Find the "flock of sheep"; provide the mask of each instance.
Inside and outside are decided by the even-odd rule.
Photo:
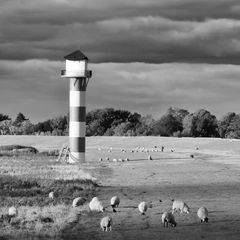
[[[172,207],[172,211],[167,211],[162,214],[162,223],[164,227],[168,227],[168,224],[173,227],[177,226],[174,215],[175,212],[180,211],[181,213],[185,213],[189,214],[190,210],[187,204],[184,202],[180,200],[172,200],[173,202]],[[108,231],[108,228],[111,232],[113,222],[111,217],[110,216],[106,216],[101,219],[100,224],[102,231]],[[104,212],[104,209],[101,202],[96,197],[90,202],[89,206],[91,211],[99,211]],[[200,218],[201,222],[208,222],[208,211],[206,207],[200,207],[197,212],[197,216]],[[138,209],[143,216],[146,212],[148,208],[152,208],[152,203],[142,202],[138,205]],[[120,201],[119,197],[115,196],[111,198],[110,203],[113,209],[113,212],[117,212],[115,208],[119,206],[120,202]],[[92,202],[95,202],[94,206],[93,207]]]
[[[186,203],[180,200],[171,200],[173,201],[172,205],[172,209],[171,211],[167,211],[162,214],[162,223],[164,227],[168,227],[168,225],[169,225],[176,228],[177,224],[175,220],[174,213],[180,211],[180,213],[185,213],[189,214],[190,213],[190,209]],[[94,197],[89,203],[89,207],[90,211],[103,212],[104,212],[107,207],[103,207],[103,206],[102,202],[97,198],[99,197]],[[102,231],[111,231],[112,229],[113,221],[111,216],[106,216],[101,219],[100,224]],[[201,222],[208,222],[208,211],[206,207],[200,207],[197,212],[197,216],[200,218]],[[141,215],[145,215],[146,211],[147,213],[148,208],[152,208],[152,203],[150,202],[142,202],[138,204],[138,209]],[[110,206],[111,206],[114,213],[117,213],[116,208],[119,206],[120,202],[120,198],[117,196],[113,196],[110,200]],[[158,201],[162,202],[161,200]]]
[[[164,212],[161,219],[164,227],[168,227],[169,225],[176,228],[177,224],[175,220],[174,213],[180,211],[180,213],[185,213],[189,214],[190,210],[189,206],[184,202],[180,200],[173,200],[172,206],[172,210]],[[105,212],[105,209],[109,206],[104,207],[102,203],[98,198],[99,197],[94,197],[88,204],[90,211],[101,212]],[[111,216],[106,216],[101,219],[100,224],[101,230],[104,231],[112,230],[113,221]],[[208,222],[208,211],[206,207],[200,207],[197,212],[197,216],[200,218],[201,222]],[[152,202],[140,202],[137,208],[142,216],[146,214],[148,208],[152,208]],[[6,219],[9,223],[12,218],[18,216],[18,210],[14,207],[10,207],[7,215],[2,215],[2,218],[8,218]],[[116,208],[119,207],[120,202],[120,198],[117,196],[113,196],[110,200],[110,206],[112,207],[112,211],[115,213],[117,212]],[[87,199],[80,197],[73,199],[72,207],[77,207],[83,205]],[[49,194],[49,198],[53,199],[55,194],[51,191]],[[163,200],[158,200],[161,202]]]
[[[173,227],[178,226],[175,220],[174,213],[178,211],[189,214],[190,209],[186,203],[180,200],[172,200],[173,202],[171,211],[167,211],[162,214],[162,223],[164,227],[168,227],[169,223]],[[129,151],[132,153],[141,152],[164,152],[164,145],[159,148],[156,146],[152,147],[154,148],[137,147]],[[91,211],[95,211],[104,212],[104,208],[101,202],[97,197],[94,197],[90,203],[89,202],[89,207]],[[112,218],[109,216],[104,216],[100,222],[100,226],[103,231],[107,231],[112,229]],[[197,212],[197,216],[200,218],[201,222],[208,222],[208,211],[206,207],[200,207]],[[142,215],[146,215],[145,214],[148,208],[152,208],[152,204],[148,202],[142,202],[138,204],[138,209]],[[111,198],[110,203],[113,209],[113,212],[117,212],[115,208],[121,203],[119,197],[115,196]],[[129,161],[128,156],[124,159],[120,158],[119,159],[113,158],[112,162],[120,162]],[[153,160],[152,155],[148,155],[148,160]],[[111,146],[107,152],[111,153],[113,149]],[[121,153],[126,153],[126,149],[121,149]],[[106,157],[106,161],[110,161],[110,157]],[[170,152],[175,152],[175,149],[170,149]],[[100,156],[99,160],[100,162],[104,160]],[[193,153],[189,157],[194,158]],[[100,151],[103,149],[99,147],[98,150]],[[195,150],[199,150],[199,147],[196,147]]]
[[[155,146],[151,148],[147,148],[139,146],[135,148],[130,150],[130,153],[147,152],[164,152],[165,147],[163,146],[160,147],[160,148],[157,146]],[[127,158],[114,158],[113,157],[112,162],[125,162],[130,161],[129,157],[125,157]],[[126,153],[128,151],[125,149],[121,148],[120,150],[122,153]],[[153,160],[153,157],[150,155],[148,155],[147,159],[149,160]],[[111,146],[108,150],[108,153],[110,153],[114,150],[113,149]],[[106,161],[110,161],[110,157],[108,155],[105,159]],[[99,159],[99,162],[105,161],[104,160],[101,156]],[[175,152],[175,149],[171,147],[170,152]],[[100,147],[98,147],[98,151],[102,151],[103,149]],[[194,155],[192,154],[189,156],[192,158],[194,158]],[[196,146],[195,150],[199,150],[198,146],[197,148]]]

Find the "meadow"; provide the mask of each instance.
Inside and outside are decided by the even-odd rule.
[[[0,221],[0,239],[7,239],[221,239],[239,239],[240,235],[239,223],[240,219],[240,188],[239,184],[240,174],[240,140],[205,138],[175,138],[153,137],[91,137],[87,138],[86,162],[79,165],[71,165],[64,162],[57,162],[57,152],[63,145],[68,143],[68,137],[38,136],[0,136],[0,146],[9,145],[19,145],[30,146],[38,150],[38,153],[12,153],[0,152],[0,214],[5,214],[9,206],[16,206],[20,214],[9,223]],[[161,215],[163,211],[171,209],[171,199],[183,199],[190,207],[190,214],[182,214],[176,213],[175,217],[178,224],[176,228],[163,228],[161,221]],[[113,213],[110,207],[106,207],[106,213],[91,213],[88,208],[88,203],[93,196],[98,196],[105,206],[109,206],[110,197],[118,195],[121,201],[117,213]],[[99,225],[100,219],[107,214],[113,218],[112,232],[102,232]],[[209,223],[202,224],[196,215],[197,209],[202,206],[208,207],[209,213]],[[142,201],[152,201],[153,207],[148,210],[145,216],[140,215],[137,206]],[[83,206],[75,208],[71,206],[72,200],[80,195],[88,200]],[[113,158],[123,159],[127,157],[131,160],[126,162],[112,162]],[[51,190],[57,194],[54,200],[49,199],[48,194]],[[146,151],[130,152],[138,147],[144,147]],[[150,154],[154,160],[147,160]],[[161,146],[164,146],[164,151],[160,152]],[[104,159],[100,163],[99,158]],[[110,161],[105,160],[108,156]]]

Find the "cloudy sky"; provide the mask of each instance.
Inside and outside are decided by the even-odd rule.
[[[156,118],[161,116],[168,107],[181,107],[193,112],[201,108],[205,108],[219,117],[230,111],[239,113],[240,91],[240,17],[240,4],[239,0],[103,0],[0,0],[0,113],[8,114],[15,119],[17,112],[22,112],[34,122],[42,121],[68,112],[68,80],[60,78],[60,70],[65,68],[64,63],[64,56],[78,49],[88,56],[90,61],[89,68],[93,70],[93,77],[90,81],[87,92],[87,110],[98,108],[111,107],[136,111],[144,115],[151,114]]]

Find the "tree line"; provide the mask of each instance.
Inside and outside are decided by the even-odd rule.
[[[150,115],[143,116],[137,112],[132,113],[126,110],[117,110],[112,108],[98,109],[89,111],[86,116],[86,135],[89,136],[163,136],[186,137],[210,137],[233,138],[240,138],[240,115],[233,112],[228,113],[218,120],[215,116],[205,109],[201,109],[191,114],[187,109],[173,108],[172,107],[167,110],[165,114],[158,119],[155,119]],[[12,120],[8,115],[0,114],[0,135],[48,135],[63,136],[68,135],[69,115],[60,116],[41,122],[34,124],[22,113],[18,113],[16,119]]]

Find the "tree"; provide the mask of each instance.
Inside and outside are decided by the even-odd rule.
[[[238,114],[236,115],[232,118],[230,123],[227,129],[227,133],[226,131],[225,136],[227,138],[235,138],[239,139],[240,137],[240,115]]]
[[[183,109],[173,108],[169,108],[166,113],[166,114],[161,117],[155,124],[153,128],[154,135],[169,136],[173,136],[173,134],[177,132],[181,132],[183,130],[183,126],[182,123],[183,119],[188,113],[188,111]]]
[[[13,128],[14,128],[12,124],[12,121],[10,120],[3,120],[5,121],[1,121],[0,124],[0,135],[12,135],[13,133]]]
[[[179,123],[179,121],[170,114],[169,114],[162,116],[160,120],[155,123],[154,128],[154,132],[162,136],[172,136],[174,132],[177,132],[180,128],[181,130],[181,123]]]
[[[183,126],[182,136],[188,137],[192,137],[195,136],[195,126],[196,118],[192,113],[187,115],[186,115],[183,120],[182,122]]]
[[[11,120],[11,117],[10,119],[8,115],[0,114],[0,122],[6,120]]]
[[[19,112],[14,122],[13,121],[13,125],[18,127],[22,124],[21,123],[27,120],[30,120],[26,118],[23,114],[24,113]]]
[[[209,112],[209,111],[202,109],[192,114],[189,114],[184,118],[183,123],[183,136],[202,137],[217,137],[219,136],[218,132],[218,128],[217,121],[216,117]]]
[[[230,126],[231,124],[234,120],[236,116],[236,113],[232,112],[230,112],[228,113],[221,118],[218,122],[218,128],[219,134],[221,138],[226,138],[229,134],[230,130],[231,132]]]

